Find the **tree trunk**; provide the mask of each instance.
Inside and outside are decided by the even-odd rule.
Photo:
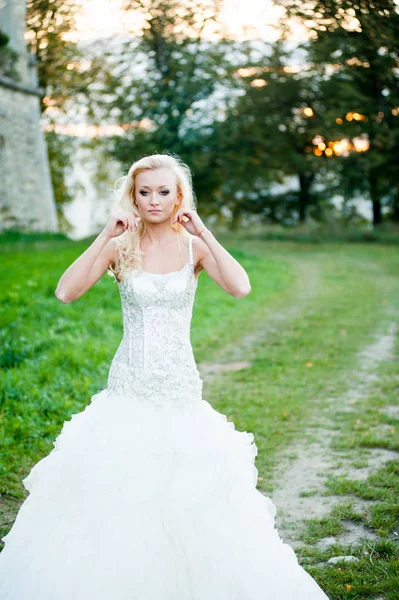
[[[234,206],[232,212],[232,218],[230,228],[232,231],[237,230],[240,223],[241,211],[242,207],[239,201]]]
[[[382,223],[381,200],[378,187],[378,178],[375,173],[371,173],[369,177],[370,195],[372,203],[373,217],[373,225],[377,226]]]
[[[306,223],[308,206],[310,205],[311,196],[310,189],[314,178],[314,174],[298,173],[299,184],[300,188],[298,194],[298,205],[299,219],[300,223]]]
[[[393,202],[392,219],[395,223],[399,223],[399,187],[398,189],[397,187],[395,196]]]

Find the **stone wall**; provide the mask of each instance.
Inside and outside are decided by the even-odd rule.
[[[35,67],[28,54],[23,35],[25,27],[25,0],[3,0],[0,10],[0,21],[2,29],[10,36],[10,46],[19,53],[18,70],[20,78],[14,81],[6,77],[0,77],[0,231],[11,227],[25,230],[42,231],[58,231],[58,225],[45,140],[40,121],[40,96],[42,92],[36,86]]]

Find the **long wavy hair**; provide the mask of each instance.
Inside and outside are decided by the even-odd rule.
[[[168,153],[159,154],[155,153],[152,155],[146,156],[133,163],[129,169],[127,175],[117,180],[114,186],[114,193],[117,197],[111,209],[112,213],[117,212],[132,212],[135,217],[140,217],[138,209],[134,202],[135,198],[136,178],[142,172],[159,168],[168,168],[176,174],[177,191],[181,193],[181,202],[174,208],[171,218],[171,222],[176,212],[182,208],[191,209],[196,209],[196,199],[192,183],[192,176],[190,168],[177,155]],[[110,266],[107,272],[119,282],[123,280],[127,272],[134,271],[141,268],[142,262],[142,252],[140,248],[140,241],[146,231],[146,221],[142,218],[132,232],[127,230],[115,239],[116,245],[115,268]],[[190,235],[184,227],[178,222],[174,223],[170,222],[170,226],[177,234],[178,243]],[[122,185],[118,186],[121,181]]]

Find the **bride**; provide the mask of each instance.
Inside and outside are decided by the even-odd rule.
[[[190,339],[191,317],[199,273],[203,270],[227,293],[241,299],[252,291],[246,271],[216,239],[195,210],[190,168],[176,156],[156,153],[135,162],[128,171],[120,197],[106,225],[88,249],[63,273],[54,292],[58,300],[66,304],[79,299],[108,271],[119,287],[123,318],[123,336],[111,363],[106,388],[93,396],[84,410],[65,422],[51,452],[33,467],[23,483],[29,494],[20,509],[0,555],[0,600],[294,600],[322,600],[328,598],[315,581],[299,564],[293,549],[280,538],[274,522],[276,509],[271,500],[257,490],[256,448],[253,433],[241,432],[202,397],[202,382],[195,362]]]

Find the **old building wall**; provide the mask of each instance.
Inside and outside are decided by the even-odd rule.
[[[24,39],[26,9],[24,0],[4,0],[0,7],[0,28],[11,37],[9,46],[18,52],[19,56],[17,67],[19,78],[15,79],[0,75],[0,230],[12,228],[37,231],[58,231],[58,225],[45,139],[40,122],[40,100],[41,90],[37,89],[35,66],[27,51]]]

